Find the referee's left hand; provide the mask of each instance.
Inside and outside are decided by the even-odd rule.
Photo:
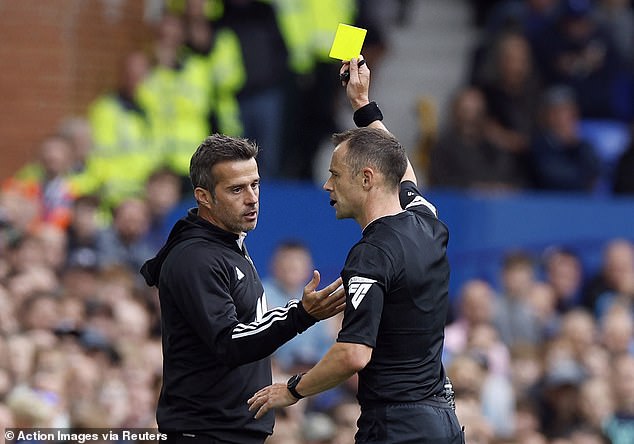
[[[254,394],[247,402],[249,406],[249,411],[256,411],[255,419],[259,419],[269,411],[274,408],[285,407],[295,404],[299,399],[294,398],[287,388],[286,384],[277,383],[269,386],[265,387]]]

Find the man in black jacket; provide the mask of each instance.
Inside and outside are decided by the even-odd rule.
[[[251,393],[272,381],[269,355],[279,346],[321,319],[327,318],[341,311],[345,302],[339,279],[317,292],[319,273],[315,270],[312,279],[305,288],[302,301],[292,300],[284,307],[268,309],[262,285],[244,244],[246,233],[256,227],[259,206],[259,177],[256,159],[258,148],[246,140],[216,134],[205,139],[191,159],[190,175],[198,208],[190,210],[187,216],[177,222],[170,233],[166,244],[155,258],[145,263],[141,271],[148,284],[158,286],[160,299],[163,352],[163,383],[157,410],[157,420],[160,432],[167,433],[169,442],[187,442],[260,444],[272,433],[274,418],[273,412],[256,422],[248,411],[247,400]]]
[[[259,419],[273,408],[294,404],[299,399],[330,389],[358,372],[358,398],[361,410],[355,442],[382,444],[426,443],[463,444],[464,437],[445,386],[447,380],[441,359],[443,346],[445,322],[449,305],[448,295],[449,265],[446,254],[449,229],[438,219],[436,209],[422,197],[416,186],[416,176],[403,148],[381,122],[382,116],[376,104],[368,99],[370,71],[353,58],[343,69],[349,69],[347,93],[355,113],[354,120],[359,128],[334,136],[335,146],[330,165],[330,176],[324,185],[338,219],[352,218],[362,227],[362,239],[350,250],[341,274],[347,298],[342,327],[336,342],[319,362],[307,372],[295,375],[285,384],[276,384],[262,389],[249,399],[250,408]]]

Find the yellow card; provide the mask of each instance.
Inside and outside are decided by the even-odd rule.
[[[356,27],[340,23],[338,26],[332,46],[329,55],[332,58],[348,61],[353,58],[359,57],[367,31],[366,29]]]

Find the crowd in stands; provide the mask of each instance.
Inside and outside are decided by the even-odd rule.
[[[367,57],[379,63],[386,41],[369,3],[344,0],[166,0],[165,14],[157,23],[153,44],[124,56],[117,89],[96,98],[84,116],[65,119],[56,132],[41,141],[37,158],[3,183],[0,192],[0,427],[156,427],[154,416],[162,369],[159,315],[156,290],[145,286],[137,270],[165,242],[167,216],[192,192],[187,177],[190,154],[206,135],[215,131],[251,138],[261,146],[260,173],[266,179],[310,179],[312,155],[337,127],[334,119],[339,65],[326,57],[338,22],[356,23],[369,29]],[[634,245],[631,239],[615,239],[606,244],[600,270],[585,270],[573,247],[552,246],[536,257],[522,251],[510,251],[500,266],[500,289],[476,277],[463,284],[446,330],[445,366],[454,385],[458,413],[470,444],[634,444]],[[634,137],[610,164],[583,134],[584,122],[629,125],[634,119],[634,11],[627,0],[508,0],[495,2],[482,19],[481,42],[475,50],[468,83],[457,89],[449,116],[429,154],[428,185],[439,188],[595,192],[634,193]],[[358,412],[354,377],[347,384],[278,412],[275,434],[266,442],[284,444],[351,444]],[[270,305],[282,305],[290,298],[298,298],[313,266],[310,251],[298,240],[288,240],[272,253],[270,275],[264,282]],[[274,357],[274,380],[279,381],[314,364],[337,336],[340,318],[319,324],[280,349]],[[405,12],[412,2],[397,2]]]
[[[467,84],[456,92],[446,126],[429,154],[430,186],[506,190],[542,190],[631,194],[634,190],[632,179],[632,149],[631,124],[634,120],[634,12],[630,0],[507,0],[503,1],[473,1],[480,6],[486,2],[488,13],[480,16],[481,28],[479,44],[474,48]]]

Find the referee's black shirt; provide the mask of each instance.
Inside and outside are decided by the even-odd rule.
[[[342,274],[347,298],[343,324],[337,340],[341,342],[364,344],[374,349],[370,362],[359,374],[358,398],[362,408],[395,403],[416,402],[444,394],[444,371],[441,361],[448,302],[449,265],[445,254],[448,240],[448,229],[437,217],[435,208],[422,197],[413,182],[405,182],[401,185],[400,200],[405,212],[377,219],[364,228],[362,238],[351,250],[346,260]]]

